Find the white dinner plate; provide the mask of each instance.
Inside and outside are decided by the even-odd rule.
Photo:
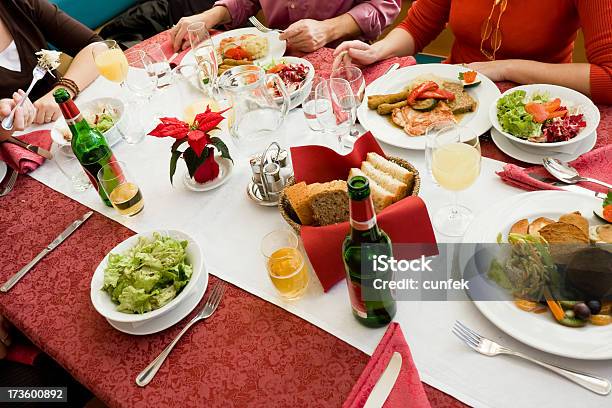
[[[541,149],[515,143],[510,139],[506,137],[495,128],[491,128],[490,132],[493,141],[500,150],[509,156],[521,161],[528,163],[541,165],[543,157],[551,157],[566,162],[570,162],[576,159],[583,154],[592,150],[596,143],[597,139],[597,132],[594,133],[577,144],[577,149],[572,153],[563,153]]]
[[[5,162],[1,161],[0,162],[0,182],[3,180],[7,173],[7,166]]]
[[[199,303],[207,289],[208,279],[208,275],[201,274],[196,282],[194,287],[185,300],[174,309],[168,313],[148,321],[140,323],[131,323],[117,322],[107,319],[108,323],[114,328],[122,332],[133,335],[148,335],[162,331],[175,325],[192,312]]]
[[[274,58],[276,59],[280,58],[285,54],[286,46],[286,42],[279,39],[279,34],[276,30],[268,33],[263,33],[253,27],[246,28],[242,28],[228,31],[212,36],[212,40],[215,48],[218,48],[221,40],[225,38],[238,36],[246,34],[254,34],[259,36],[268,37],[269,47],[267,55],[254,61],[258,61],[256,62],[267,60]],[[192,51],[189,51],[183,59],[181,63],[182,65],[189,64],[195,64],[196,62]]]
[[[527,345],[546,352],[565,357],[588,360],[603,360],[612,359],[612,326],[597,326],[589,324],[581,328],[571,328],[560,325],[551,317],[550,313],[536,314],[523,311],[516,307],[512,301],[473,301],[484,316],[504,332]],[[579,210],[583,216],[587,218],[591,226],[602,224],[593,214],[594,209],[601,206],[601,200],[586,194],[556,191],[539,191],[519,194],[489,207],[489,209],[477,214],[463,238],[463,245],[459,253],[459,261],[463,271],[473,253],[469,244],[480,243],[495,243],[498,233],[502,233],[505,238],[514,222],[524,218],[531,220],[542,216],[557,220],[561,215]]]
[[[431,74],[457,82],[459,73],[467,71],[465,67],[447,64],[423,64],[401,68],[379,78],[366,87],[366,97],[357,112],[358,119],[365,129],[371,131],[375,138],[385,143],[401,148],[419,150],[424,150],[426,146],[425,136],[410,137],[400,128],[392,123],[388,116],[382,116],[367,107],[367,96],[379,94],[386,94],[399,92],[403,89],[416,77]],[[492,127],[489,117],[489,107],[501,94],[496,85],[484,75],[478,74],[481,84],[465,90],[479,103],[476,112],[468,113],[461,120],[459,124],[472,128],[478,135],[482,135]]]

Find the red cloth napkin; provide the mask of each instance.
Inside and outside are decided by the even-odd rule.
[[[46,159],[26,149],[11,143],[5,142],[0,144],[0,160],[4,161],[12,168],[22,175],[30,172],[41,166]],[[51,147],[52,141],[49,130],[41,130],[17,137],[24,142],[41,147],[47,150]]]
[[[16,343],[18,344],[13,344],[8,348],[8,352],[5,358],[6,360],[23,364],[28,365],[33,365],[35,360],[41,353],[39,349],[32,345],[28,344],[24,344]]]
[[[346,156],[342,156],[330,149],[322,146],[304,146],[291,148],[291,152],[295,178],[297,182],[304,181],[309,184],[316,182],[326,182],[339,179],[346,180],[351,167],[361,167],[361,162],[365,160],[368,152],[375,152],[384,156],[383,151],[370,132],[359,138],[354,147],[353,151]],[[435,254],[435,237],[426,206],[419,197],[408,197],[393,204],[377,215],[378,224],[396,244],[425,244],[423,253],[429,255]],[[319,227],[305,226],[301,228],[301,236],[310,261],[325,291],[345,277],[344,265],[342,259],[342,243],[350,229],[348,222]],[[397,258],[406,259],[406,255]]]
[[[347,399],[341,407],[346,408],[359,408],[363,407],[375,385],[387,366],[394,352],[399,352],[402,356],[402,366],[396,382],[383,407],[388,408],[426,408],[430,405],[413,361],[410,350],[399,324],[392,321],[363,372],[351,391]]]
[[[386,59],[373,64],[366,67],[362,67],[362,71],[366,84],[369,84],[384,74],[391,65],[395,63],[399,63],[401,67],[411,66],[416,64],[416,60],[410,56],[408,57],[395,57]],[[302,57],[313,64],[317,75],[327,78],[331,75],[331,71],[334,58],[333,54],[334,50],[330,48],[323,48]]]
[[[544,178],[551,179],[553,178],[543,166],[535,166],[527,168],[523,168],[513,164],[508,164],[504,166],[503,171],[497,172],[504,182],[519,188],[531,191],[545,189],[562,190],[564,189],[539,180],[536,178]],[[570,163],[582,176],[594,178],[605,182],[612,183],[612,145],[608,145],[587,153]],[[591,183],[578,183],[579,186],[595,191],[606,192],[607,188]]]

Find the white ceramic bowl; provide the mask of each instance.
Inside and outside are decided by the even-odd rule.
[[[95,270],[91,283],[90,292],[91,301],[96,311],[109,320],[117,322],[130,323],[137,323],[147,321],[162,315],[172,310],[183,301],[194,287],[200,274],[206,274],[206,284],[208,279],[207,273],[204,265],[202,253],[200,248],[193,238],[183,232],[175,230],[167,230],[163,231],[153,231],[132,236],[119,244],[109,252]],[[192,275],[188,283],[183,289],[172,301],[160,308],[143,314],[130,314],[117,311],[117,305],[113,303],[108,293],[102,290],[104,278],[104,270],[107,265],[110,253],[117,254],[124,253],[137,244],[138,237],[144,237],[151,238],[154,232],[158,232],[163,235],[172,237],[181,240],[188,240],[188,245],[186,248],[187,258],[188,262],[192,265],[193,269]]]
[[[302,58],[286,56],[279,59],[275,59],[275,63],[298,64],[302,64],[308,67],[308,72],[305,80],[300,88],[290,93],[290,102],[289,111],[301,105],[311,91],[312,84],[315,74],[314,66],[307,60]],[[266,66],[272,60],[268,60],[258,65]],[[282,98],[274,98],[278,103],[282,103]]]
[[[560,86],[544,84],[534,84],[532,85],[525,85],[512,88],[503,93],[490,107],[489,114],[492,125],[496,129],[504,136],[513,142],[532,147],[536,147],[545,149],[560,146],[564,146],[582,141],[590,135],[597,129],[600,119],[600,112],[590,99],[584,95],[574,90]],[[522,90],[526,91],[528,97],[535,93],[548,93],[551,98],[559,98],[564,102],[580,108],[580,113],[584,114],[584,119],[587,125],[573,138],[567,141],[548,143],[538,143],[529,141],[512,135],[504,131],[498,120],[497,113],[497,103],[503,96],[518,90]]]
[[[99,105],[103,104],[107,104],[116,109],[118,113],[118,117],[113,127],[111,127],[108,131],[103,133],[109,145],[112,146],[121,140],[121,134],[119,130],[118,125],[122,122],[125,106],[123,102],[116,98],[104,97],[98,98],[82,103],[76,103],[82,114],[96,110]],[[59,145],[69,145],[71,141],[67,141],[63,136],[62,131],[69,129],[63,117],[61,117],[55,123],[51,131],[52,140]]]

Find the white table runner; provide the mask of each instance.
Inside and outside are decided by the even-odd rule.
[[[261,238],[272,229],[288,227],[276,208],[259,207],[246,197],[246,186],[250,176],[250,169],[233,148],[232,155],[237,159],[232,178],[218,190],[202,193],[191,192],[184,187],[181,179],[185,166],[180,162],[175,177],[174,188],[170,185],[168,174],[171,140],[147,136],[144,142],[134,147],[121,142],[113,148],[117,157],[127,162],[129,170],[141,188],[145,202],[144,212],[133,218],[120,217],[114,210],[103,205],[93,189],[80,193],[76,192],[54,163],[47,163],[32,173],[32,177],[58,191],[138,232],[156,229],[181,229],[197,239],[203,250],[208,268],[214,274],[316,325],[368,354],[373,352],[385,329],[369,329],[360,325],[351,314],[346,284],[342,281],[325,294],[315,276],[306,295],[299,301],[289,303],[280,299],[269,281],[259,247]],[[398,302],[398,310],[395,320],[400,323],[410,346],[422,380],[472,406],[485,407],[612,407],[612,396],[600,397],[549,372],[517,359],[503,356],[488,358],[471,351],[451,334],[450,330],[455,320],[460,319],[473,329],[508,346],[545,360],[612,379],[612,365],[611,361],[593,362],[565,359],[537,351],[514,340],[487,321],[471,302]],[[503,184],[494,173],[502,167],[503,163],[485,158],[482,162],[482,172],[476,183],[460,195],[460,201],[476,212],[482,211],[498,201],[522,191]],[[425,201],[431,214],[448,202],[447,194],[435,185],[426,173],[423,152],[403,150],[384,145],[387,154],[405,158],[418,168],[423,178],[420,195]],[[297,109],[289,113],[283,129],[291,145],[321,143],[321,137],[308,129],[301,110]],[[119,92],[117,88],[101,77],[81,95],[77,103]],[[169,116],[182,116],[181,105],[171,89],[164,97],[164,108]],[[450,238],[438,235],[438,242],[451,242]],[[229,134],[222,136],[232,148]]]

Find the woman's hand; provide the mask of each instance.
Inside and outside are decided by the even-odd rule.
[[[58,119],[61,114],[59,106],[55,101],[53,95],[54,89],[39,99],[33,104],[36,109],[36,116],[33,123],[40,124],[51,123]]]
[[[313,52],[324,46],[329,42],[331,29],[325,21],[319,21],[311,19],[302,19],[290,25],[284,32],[280,34],[279,39],[287,41],[288,46],[291,50],[306,53]]]
[[[342,51],[347,51],[349,56],[354,63],[361,65],[369,65],[382,59],[378,50],[377,44],[371,45],[361,41],[355,40],[344,42],[337,47],[334,52],[335,59],[341,56]]]
[[[4,359],[7,354],[7,350],[11,343],[11,338],[9,332],[10,328],[9,322],[4,317],[0,315],[0,359]]]
[[[188,35],[188,26],[193,23],[200,22],[204,22],[209,30],[217,25],[228,22],[231,18],[226,7],[220,6],[216,6],[202,13],[182,18],[179,21],[170,31],[173,48],[175,52],[189,48],[190,46]]]
[[[13,122],[13,129],[6,131],[0,127],[0,141],[4,141],[15,131],[22,131],[32,124],[36,115],[36,109],[28,98],[22,106],[16,109]],[[25,96],[25,92],[21,90],[13,94],[13,99],[4,99],[0,100],[0,120],[8,116],[12,110]]]
[[[497,61],[476,62],[468,64],[467,63],[467,67],[484,75],[494,82],[497,82],[509,80],[507,73],[509,60],[495,60]]]

